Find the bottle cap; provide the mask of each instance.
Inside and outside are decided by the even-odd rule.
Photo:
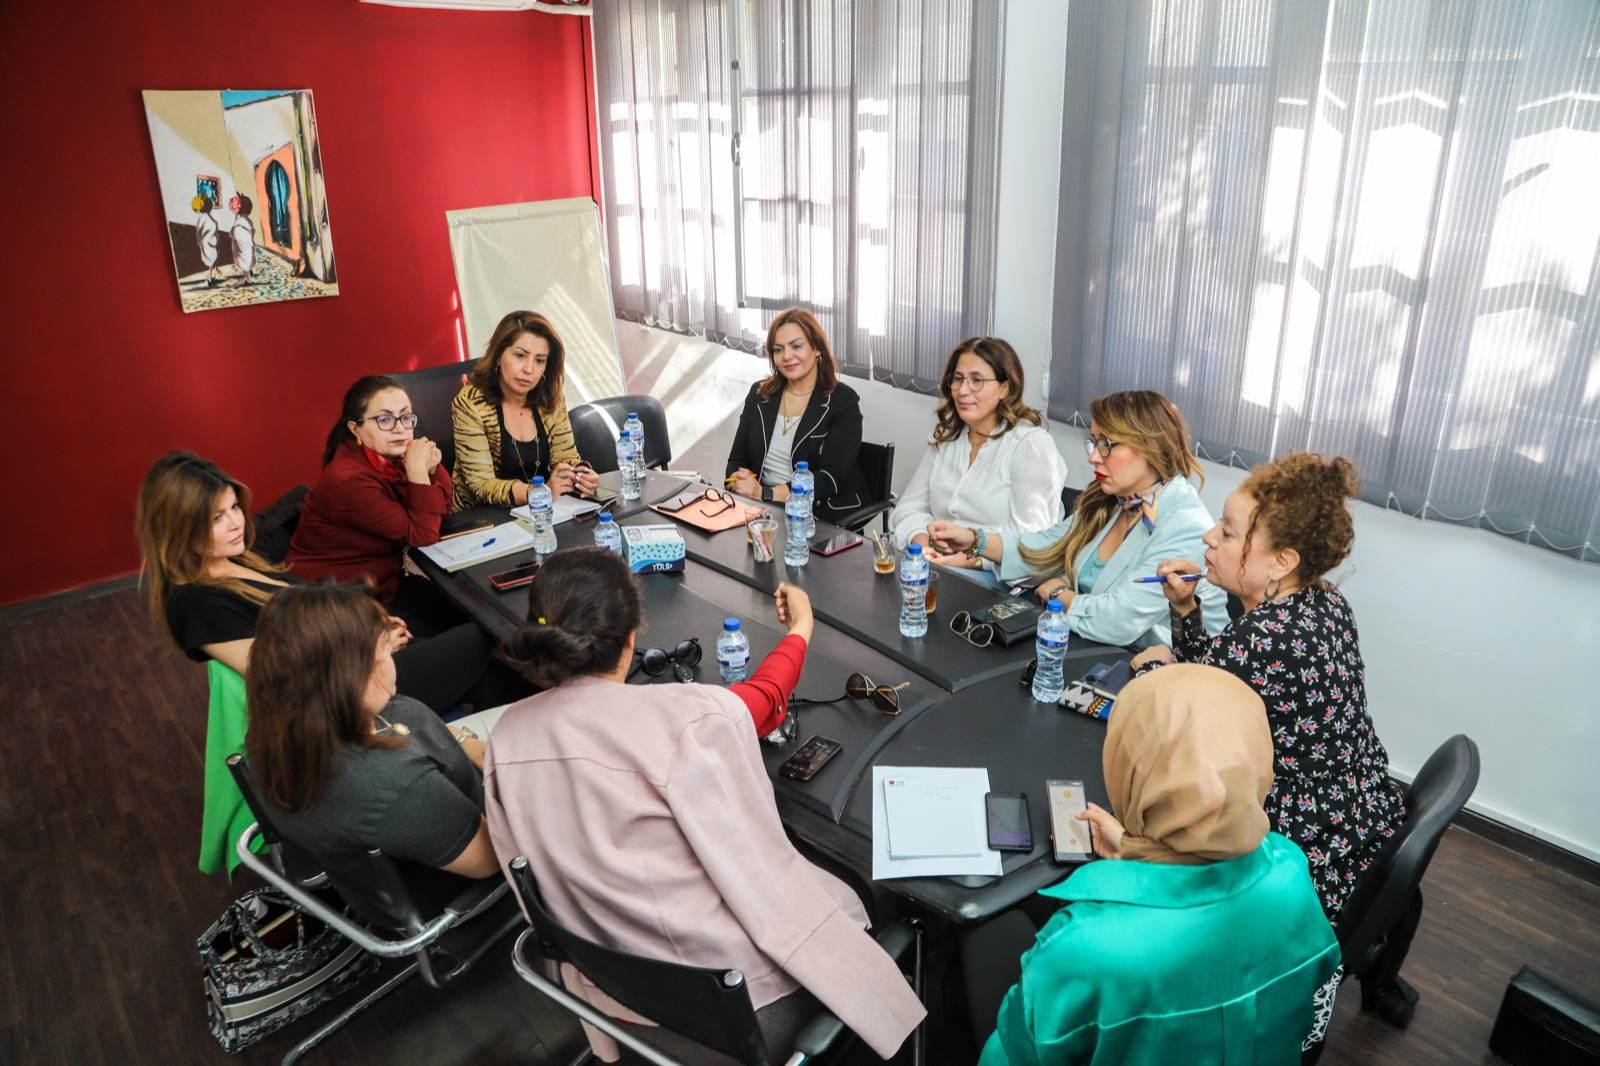
[[[543,486],[545,483],[545,479],[541,476],[534,476],[531,480],[531,485],[536,486]]]
[[[807,461],[799,461],[794,466],[795,471],[805,471],[809,469]]]
[[[630,419],[637,419],[638,417],[637,412],[629,411],[627,417]]]
[[[609,512],[602,512],[599,516],[599,524],[605,524],[613,522],[613,515]]]
[[[921,544],[913,543],[907,547],[907,554],[914,556],[921,556],[923,551],[923,547]]]
[[[735,617],[727,617],[723,623],[723,629],[728,632],[734,632],[739,630],[741,626],[740,620]]]
[[[1064,606],[1060,600],[1055,598],[1050,598],[1047,603],[1047,610],[1054,612],[1063,612]]]

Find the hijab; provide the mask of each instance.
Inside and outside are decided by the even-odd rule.
[[[1122,843],[1122,858],[1156,863],[1195,864],[1233,859],[1256,850],[1270,827],[1262,805],[1273,782],[1273,744],[1262,699],[1239,678],[1216,667],[1178,663],[1156,669],[1128,684],[1119,695],[1109,725],[1103,753],[1104,780],[1114,812],[1126,830]]]

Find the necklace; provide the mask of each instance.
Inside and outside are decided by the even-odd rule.
[[[782,402],[780,401],[779,417],[783,422],[783,433],[787,436],[792,434],[795,425],[804,414],[808,404],[803,404],[800,411],[791,416],[783,413],[782,408]],[[813,388],[803,393],[798,393],[786,388],[784,392],[784,396],[792,396],[807,401],[815,390],[815,385]]]
[[[391,731],[399,736],[409,736],[411,732],[410,728],[404,723],[390,723],[383,715],[379,714],[374,717],[382,725],[382,729],[375,729],[374,732]]]
[[[524,460],[522,449],[523,442],[519,441],[507,431],[505,435],[512,447],[512,451],[524,482],[531,482],[531,478]],[[530,443],[533,449],[533,462],[535,471],[539,470],[539,426],[535,417],[535,438]],[[502,423],[504,426],[504,411],[502,407],[501,414]],[[530,410],[524,406],[523,410]]]

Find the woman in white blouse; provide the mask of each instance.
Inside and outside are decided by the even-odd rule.
[[[995,337],[974,337],[960,343],[950,354],[941,378],[937,421],[930,444],[893,515],[896,544],[928,543],[927,525],[936,520],[1007,532],[1011,537],[1048,528],[1061,520],[1065,511],[1061,499],[1067,466],[1036,411],[1023,403],[1024,374],[1018,357],[1010,343]],[[949,560],[946,565],[993,570],[991,562],[963,558]]]

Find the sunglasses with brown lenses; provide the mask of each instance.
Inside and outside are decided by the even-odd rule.
[[[802,705],[817,705],[837,703],[847,699],[870,699],[876,708],[886,714],[897,715],[902,711],[899,692],[911,686],[909,681],[892,686],[878,684],[865,674],[859,672],[848,675],[845,693],[829,700],[794,696],[793,702]]]
[[[988,647],[993,643],[996,634],[994,624],[986,622],[977,622],[970,611],[963,610],[954,615],[950,620],[949,627],[955,634],[977,647]]]

